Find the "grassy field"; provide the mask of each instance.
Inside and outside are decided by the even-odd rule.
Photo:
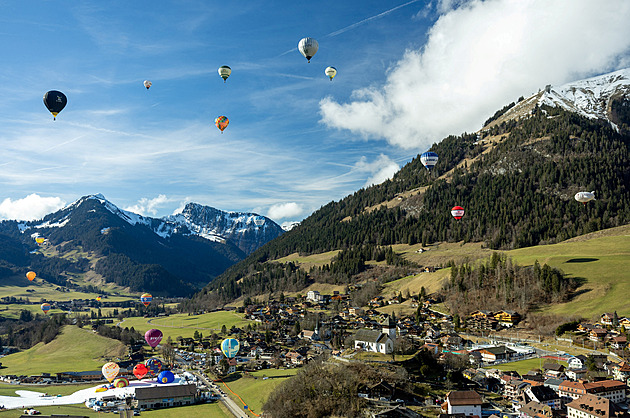
[[[86,329],[81,329],[75,326],[67,325],[56,339],[47,344],[39,343],[30,349],[3,357],[1,361],[3,367],[0,372],[5,375],[9,374],[24,375],[37,375],[43,372],[53,373],[69,371],[99,370],[105,362],[114,357],[119,356],[126,352],[126,347],[118,341],[100,336]]]
[[[300,265],[301,268],[307,271],[309,271],[311,267],[315,266],[320,267],[326,264],[330,264],[332,258],[338,254],[340,250],[335,250],[333,251],[305,256],[301,256],[297,253],[294,253],[282,258],[275,260],[277,262],[284,263],[293,262]]]
[[[195,331],[197,330],[205,336],[209,335],[213,332],[219,332],[224,324],[229,330],[233,325],[239,327],[245,327],[254,321],[244,319],[244,315],[230,311],[220,311],[199,315],[175,314],[167,317],[153,318],[126,318],[120,326],[132,328],[143,333],[150,329],[154,328],[161,329],[165,340],[170,336],[174,341],[177,336],[185,337],[193,337]]]
[[[630,315],[630,300],[627,296],[630,292],[630,225],[626,225],[576,238],[557,244],[518,249],[506,252],[520,264],[529,265],[538,260],[540,264],[546,263],[563,271],[570,277],[585,279],[585,283],[578,289],[578,295],[572,300],[566,303],[556,304],[543,309],[544,312],[562,315],[574,315],[578,313],[589,319],[600,316],[604,312],[618,312],[619,316]]]
[[[252,410],[258,414],[262,413],[262,406],[274,388],[287,379],[295,375],[299,369],[267,369],[250,373],[250,377],[241,376],[235,380],[227,379],[225,381],[232,391],[239,395],[243,400]],[[218,382],[219,386],[231,397],[233,398],[238,405],[242,405],[241,401],[228,390],[225,387],[222,383]],[[262,379],[267,376],[267,380]]]
[[[517,371],[521,376],[527,373],[533,369],[542,369],[542,367],[546,361],[552,361],[542,358],[534,358],[513,362],[507,363],[495,366],[490,366],[486,368],[489,368],[507,371]],[[568,363],[564,361],[557,362],[567,367]]]

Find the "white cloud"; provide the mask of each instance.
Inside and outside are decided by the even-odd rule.
[[[269,218],[276,219],[280,219],[293,217],[297,217],[303,213],[303,206],[295,202],[286,202],[272,205],[269,209],[267,215]]]
[[[391,179],[396,172],[400,169],[399,165],[387,156],[382,154],[373,162],[368,162],[366,157],[362,157],[354,166],[361,172],[366,172],[370,173],[370,176],[363,187],[368,187],[372,185],[379,184],[388,179]]]
[[[54,212],[62,208],[67,204],[60,197],[43,197],[36,194],[31,194],[22,199],[12,200],[9,198],[4,199],[0,205],[0,218],[14,220],[34,220],[43,218],[47,214]]]
[[[630,2],[622,0],[599,2],[588,0],[500,0],[474,1],[446,0],[438,3],[437,10],[444,12],[429,31],[427,44],[421,50],[410,50],[387,72],[387,80],[383,86],[370,87],[354,91],[349,103],[340,103],[329,97],[320,102],[321,121],[331,127],[350,130],[367,138],[385,139],[390,143],[404,148],[422,150],[450,134],[476,131],[489,116],[509,102],[536,92],[547,84],[559,84],[615,70],[630,65]]]
[[[140,199],[137,204],[129,207],[126,207],[125,210],[139,214],[144,216],[151,215],[155,216],[158,213],[157,208],[169,202],[169,200],[166,195],[161,194],[156,197],[151,199],[143,198]]]

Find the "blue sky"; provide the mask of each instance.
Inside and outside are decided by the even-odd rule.
[[[0,68],[0,219],[36,219],[88,194],[100,193],[117,206],[150,216],[166,216],[191,201],[225,210],[254,211],[280,222],[299,221],[323,205],[392,176],[397,169],[447,135],[475,131],[497,108],[550,84],[560,84],[630,66],[630,2],[574,0],[362,1],[231,1],[0,2],[3,64]],[[44,92],[55,89],[65,92],[69,103],[54,122],[41,101]],[[317,38],[320,48],[309,64],[297,51],[297,41],[306,36]],[[215,117],[226,114],[231,123],[222,135],[213,124]],[[220,65],[229,65],[233,72],[225,85],[216,70]],[[332,83],[323,72],[330,64],[339,70]],[[146,78],[154,83],[148,92],[141,84]]]

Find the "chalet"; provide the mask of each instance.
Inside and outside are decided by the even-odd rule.
[[[505,382],[503,389],[503,397],[510,400],[514,400],[518,399],[521,395],[527,388],[531,386],[531,384],[522,380],[518,378],[513,378]]]
[[[504,324],[513,325],[517,323],[521,320],[521,315],[514,311],[503,310],[494,314],[494,318],[499,322]]]
[[[589,333],[589,339],[592,341],[601,342],[605,341],[606,338],[609,332],[605,329],[599,328],[593,328]]]
[[[574,381],[578,381],[578,380],[586,378],[588,371],[585,367],[580,369],[566,369],[565,372],[566,377]]]
[[[477,392],[470,390],[472,391],[452,391],[447,394],[446,398],[446,402],[442,407],[443,411],[449,414],[463,414],[467,417],[481,417],[481,412],[482,398]]]
[[[285,358],[293,364],[296,365],[302,365],[304,362],[304,356],[301,354],[295,351],[291,351],[286,354]]]
[[[600,323],[603,325],[613,325],[614,319],[614,313],[603,313],[600,318]]]
[[[560,396],[552,389],[546,386],[539,385],[537,386],[530,386],[525,389],[520,396],[521,402],[524,405],[531,401],[534,401],[540,404],[546,405],[550,407],[554,410],[558,410],[562,408]]]
[[[480,319],[485,319],[494,318],[494,314],[490,311],[484,310],[479,310],[472,312],[470,315],[471,318]]]
[[[586,367],[587,356],[583,355],[578,355],[570,358],[569,357],[568,364],[568,368],[571,369],[581,369],[585,367]]]
[[[313,290],[307,292],[307,296],[306,301],[311,301],[317,303],[324,301],[324,296],[320,294],[320,292],[315,290],[314,292]]]
[[[371,398],[378,399],[382,398],[391,399],[394,394],[395,388],[387,382],[381,379],[380,382],[370,385],[363,385],[359,387],[359,392],[367,394]]]
[[[561,378],[564,374],[565,368],[563,365],[556,363],[545,363],[543,367],[544,367],[545,371],[545,376],[549,378]]]
[[[625,361],[619,362],[621,363],[610,365],[609,369],[612,373],[614,379],[620,381],[624,382],[627,384],[630,377],[630,364]]]
[[[579,398],[572,401],[566,405],[568,418],[619,418],[626,417],[629,415],[613,402],[603,397],[589,394],[585,394]]]
[[[179,385],[140,387],[135,388],[135,398],[133,402],[134,408],[152,409],[190,405],[197,402],[197,389],[195,384],[187,384]]]
[[[566,381],[561,384],[558,393],[563,400],[569,401],[577,399],[586,394],[596,395],[610,400],[617,403],[620,402],[625,402],[627,386],[624,382],[613,380],[603,380],[601,381],[591,382],[577,381],[579,382]]]
[[[478,351],[482,354],[482,360],[487,363],[493,363],[495,362],[509,359],[517,353],[513,350],[505,346],[498,346],[494,347],[485,348]]]
[[[354,316],[359,316],[363,315],[363,309],[362,309],[358,307],[350,307],[348,310],[349,315]]]
[[[610,344],[612,348],[620,350],[624,349],[627,345],[627,340],[626,336],[622,335],[614,337],[610,340]]]
[[[626,329],[626,330],[630,329],[630,318],[624,317],[619,319],[619,325]]]
[[[394,324],[388,316],[381,325],[382,327],[382,331],[365,329],[358,330],[355,336],[355,349],[360,348],[364,350],[386,354],[389,354],[393,352],[393,347],[396,336],[396,329]]]
[[[553,411],[551,407],[545,404],[534,401],[530,401],[519,408],[519,418],[553,418]]]

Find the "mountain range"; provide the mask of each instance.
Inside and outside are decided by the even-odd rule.
[[[142,216],[119,208],[98,194],[83,197],[72,204],[39,220],[26,222],[4,221],[0,223],[0,236],[6,243],[0,250],[0,277],[22,276],[25,268],[37,269],[38,276],[54,283],[71,286],[76,277],[88,274],[98,280],[117,283],[134,291],[148,291],[157,294],[183,296],[206,284],[225,269],[270,240],[284,233],[281,227],[269,218],[251,213],[225,212],[214,208],[193,203],[187,204],[181,213],[160,219]],[[39,237],[46,239],[40,250],[34,240]],[[65,256],[74,252],[83,255],[77,259]]]

